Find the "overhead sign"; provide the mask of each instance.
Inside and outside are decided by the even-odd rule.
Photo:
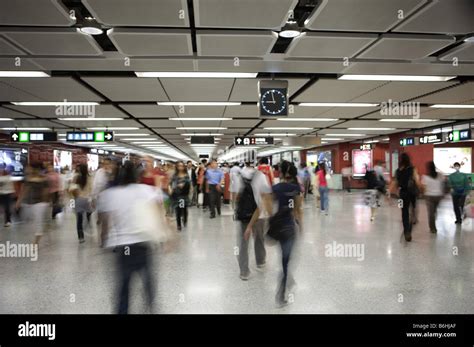
[[[36,132],[20,131],[10,132],[10,138],[12,142],[20,142],[24,143],[35,142],[53,142],[57,141],[57,132]]]
[[[310,136],[306,137],[284,137],[282,141],[282,145],[285,146],[298,146],[306,148],[309,148],[317,146],[321,144],[321,137],[317,136]]]
[[[234,144],[237,146],[246,146],[265,145],[273,145],[274,143],[274,138],[272,137],[235,137],[234,140]]]
[[[413,137],[409,137],[411,138],[404,138],[400,139],[400,146],[408,146],[415,145],[415,138]]]
[[[372,144],[367,143],[365,144],[361,144],[360,146],[360,150],[371,150],[372,148]]]
[[[421,136],[419,140],[420,144],[425,144],[438,143],[443,141],[441,132],[436,134],[433,134]]]
[[[214,138],[213,136],[191,136],[191,144],[213,144],[215,143]]]
[[[469,129],[465,129],[463,130],[455,130],[451,132],[449,132],[447,136],[447,140],[450,142],[457,142],[461,141],[470,140],[471,138],[471,130]]]
[[[110,142],[114,140],[113,132],[105,131],[92,131],[88,132],[67,132],[66,138],[67,142]]]

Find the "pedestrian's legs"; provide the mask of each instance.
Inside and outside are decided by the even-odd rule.
[[[221,192],[216,189],[215,193],[216,195],[215,199],[217,211],[218,215],[221,215],[221,198],[222,200]]]
[[[280,240],[280,243],[282,255],[282,262],[283,274],[277,294],[276,300],[280,303],[286,302],[286,290],[288,275],[288,267],[290,259],[292,249],[294,242],[294,237],[291,237],[286,240]]]
[[[435,225],[436,217],[436,209],[435,204],[436,206],[436,197],[428,196],[425,197],[425,201],[427,208],[428,220],[429,228],[432,233],[436,232],[436,223]]]
[[[177,227],[179,231],[181,228],[181,213],[182,209],[178,205],[175,209],[176,217]]]
[[[188,217],[188,212],[187,207],[188,206],[184,205],[183,210],[183,223],[186,228]]]
[[[78,236],[79,240],[83,240],[84,239],[83,224],[83,212],[76,212],[76,218],[77,216],[76,223]]]
[[[254,245],[256,261],[257,266],[261,266],[265,265],[266,261],[266,256],[265,241],[264,237],[267,226],[267,219],[258,219],[258,221],[254,224],[253,229],[254,241]]]
[[[452,195],[453,208],[455,213],[456,219],[456,223],[460,223],[462,222],[461,207],[461,195]]]
[[[122,247],[119,247],[118,256],[118,271],[119,275],[118,288],[118,301],[117,314],[128,314],[129,294],[129,286],[130,280],[133,270],[133,265],[135,254],[136,253],[132,252],[131,246],[126,246]]]
[[[10,200],[10,194],[3,194],[5,195],[0,195],[1,203],[4,210],[4,224],[11,223],[11,219]]]
[[[323,211],[324,211],[324,191],[323,187],[319,187],[320,201],[320,210]]]
[[[402,200],[402,216],[403,228],[405,237],[407,240],[411,238],[411,232],[412,226],[410,218],[410,211],[411,197],[407,195],[403,195],[401,198]]]
[[[143,279],[145,292],[147,299],[151,312],[153,312],[153,304],[155,291],[154,284],[154,278],[152,268],[152,263],[153,259],[152,254],[152,250],[148,244],[142,244],[138,247],[140,247],[140,258],[139,260],[142,272],[142,277]]]
[[[210,215],[211,217],[215,217],[216,202],[216,198],[217,192],[215,186],[216,185],[209,185],[209,199]]]
[[[240,270],[240,276],[245,277],[249,276],[250,272],[249,267],[249,257],[248,252],[249,240],[245,240],[244,235],[245,231],[247,227],[248,223],[240,222],[240,229],[238,232],[238,259]]]
[[[460,208],[461,222],[464,216],[464,207],[466,199],[466,195],[462,195],[460,198]]]

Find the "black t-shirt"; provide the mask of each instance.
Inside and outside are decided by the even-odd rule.
[[[397,169],[396,174],[396,178],[401,191],[404,192],[411,193],[415,194],[417,192],[410,192],[408,187],[409,185],[409,180],[413,178],[413,174],[414,172],[413,167],[409,167],[401,169]]]

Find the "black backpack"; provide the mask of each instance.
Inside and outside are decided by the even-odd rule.
[[[252,183],[253,175],[251,179],[247,179],[241,176],[244,183],[244,188],[239,197],[238,204],[236,212],[236,219],[243,222],[249,222],[251,219],[254,213],[257,208],[257,204],[254,197],[253,190],[251,183]]]

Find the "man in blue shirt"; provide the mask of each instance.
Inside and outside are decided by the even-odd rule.
[[[221,193],[222,191],[221,184],[224,178],[224,173],[218,167],[217,161],[215,159],[211,161],[209,169],[206,171],[207,191],[209,194],[210,218],[215,218],[215,211],[217,208],[217,213],[221,216]]]

